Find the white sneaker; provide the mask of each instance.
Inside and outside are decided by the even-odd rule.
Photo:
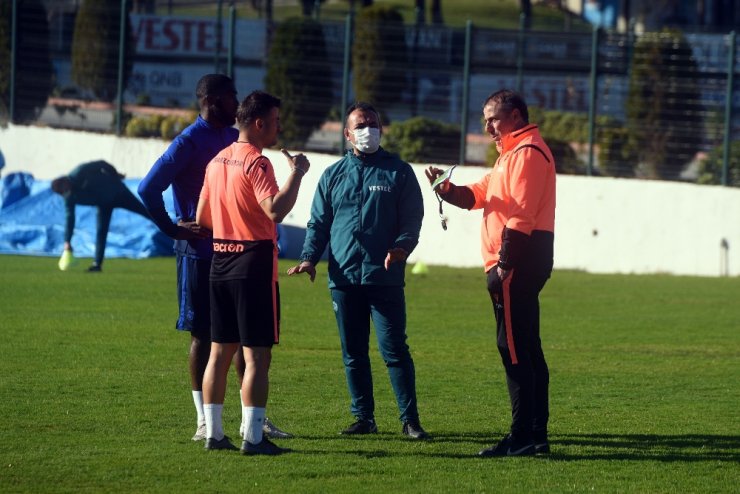
[[[193,441],[202,441],[206,439],[206,435],[207,431],[205,423],[198,425],[195,433],[192,438]]]
[[[269,437],[273,439],[285,439],[292,438],[293,435],[280,429],[266,417],[265,417],[263,425],[263,433]]]

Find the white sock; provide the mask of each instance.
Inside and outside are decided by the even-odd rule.
[[[203,404],[203,395],[202,391],[198,391],[192,390],[193,401],[196,409],[197,415],[197,424],[200,425],[205,423],[205,418]]]
[[[240,429],[242,430],[246,428],[245,425],[247,420],[245,408],[246,406],[242,395],[241,388],[240,391],[240,398],[242,409],[241,427]]]
[[[204,410],[206,426],[206,438],[213,438],[220,441],[224,436],[222,420],[222,416],[223,404],[204,404]]]
[[[244,406],[242,411],[246,426],[243,438],[252,444],[259,444],[263,438],[263,426],[265,414],[265,407],[258,407]]]

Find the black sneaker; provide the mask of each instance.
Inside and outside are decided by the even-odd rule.
[[[511,434],[507,434],[498,444],[482,450],[477,455],[481,457],[493,457],[516,456],[530,456],[535,454],[534,444],[532,441],[526,442],[518,442],[512,438]]]
[[[92,264],[92,265],[88,267],[87,272],[101,272],[102,270],[101,266],[97,264]]]
[[[534,446],[535,450],[535,454],[540,455],[550,454],[550,446],[549,446],[547,430],[534,430],[533,433]]]
[[[340,434],[347,435],[355,435],[377,433],[377,425],[373,419],[360,419],[353,423],[347,428],[341,431]]]
[[[210,450],[236,450],[237,448],[232,444],[227,436],[224,436],[221,440],[217,440],[214,438],[207,438],[203,449]]]
[[[534,444],[534,448],[535,454],[539,455],[543,455],[551,453],[550,452],[550,448],[549,443],[546,439],[544,442],[537,442]]]
[[[412,439],[419,440],[424,440],[431,439],[430,435],[424,430],[418,421],[405,421],[403,424],[402,433]]]
[[[290,449],[280,447],[271,442],[267,437],[263,437],[262,441],[257,444],[253,444],[246,440],[243,441],[240,452],[245,455],[279,455],[291,451]]]

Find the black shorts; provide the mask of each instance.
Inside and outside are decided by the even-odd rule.
[[[278,283],[269,278],[261,281],[253,279],[223,280],[211,280],[211,340],[217,343],[239,343],[248,347],[270,347],[279,342],[280,300]]]
[[[177,286],[179,313],[176,328],[183,331],[190,331],[192,336],[206,342],[210,342],[210,312],[209,277],[211,261],[187,256],[177,253]]]

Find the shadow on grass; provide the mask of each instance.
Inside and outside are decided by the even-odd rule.
[[[695,462],[714,461],[740,463],[740,436],[687,434],[681,435],[615,434],[557,434],[550,437],[552,454],[534,457],[533,459],[554,461],[615,460],[678,462]],[[441,443],[492,444],[492,434],[476,433],[436,433],[431,441],[415,441],[404,438],[398,434],[386,433],[358,436],[313,436],[300,439],[312,441],[351,441],[354,445],[364,441],[367,447],[347,449],[318,448],[296,449],[295,453],[338,455],[353,455],[364,458],[407,457],[431,457],[485,460],[477,456],[476,446],[472,447],[470,452],[440,452],[435,446]],[[414,450],[397,451],[398,441],[415,446]],[[393,441],[395,445],[387,449],[378,446],[378,441]]]
[[[551,436],[550,440],[552,453],[549,458],[557,461],[618,459],[631,460],[646,460],[670,462],[716,461],[740,463],[740,436],[688,434],[676,435],[626,434],[561,434]]]

